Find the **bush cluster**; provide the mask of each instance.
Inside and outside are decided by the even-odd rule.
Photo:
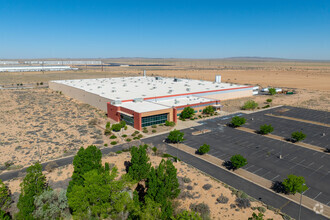
[[[198,154],[202,155],[209,152],[210,150],[210,145],[204,144],[203,145],[199,147],[199,149],[195,152]]]
[[[261,125],[260,128],[259,133],[264,135],[267,134],[268,134],[274,131],[274,128],[270,125],[268,125],[264,124],[266,125]]]
[[[246,120],[244,117],[234,116],[231,121],[231,126],[234,127],[239,127],[245,124]]]
[[[242,110],[253,110],[257,108],[258,107],[258,103],[254,102],[256,101],[250,100],[246,102],[245,103],[242,107]]]

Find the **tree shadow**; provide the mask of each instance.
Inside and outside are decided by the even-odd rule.
[[[292,138],[285,138],[285,142],[286,141],[293,143],[294,143],[298,142],[294,139]]]
[[[272,184],[271,189],[277,193],[280,193],[287,194],[287,193],[284,186],[281,181],[274,181]]]
[[[143,184],[139,183],[138,184],[135,190],[138,192],[139,200],[139,201],[144,203],[144,198],[146,194],[146,188]]]
[[[232,165],[231,161],[224,161],[222,165],[228,169],[229,170],[235,170],[233,165]]]
[[[325,149],[324,150],[325,153],[330,153],[330,148],[327,148]]]
[[[132,165],[130,161],[125,161],[124,164],[126,173],[130,172],[129,171],[129,167]]]

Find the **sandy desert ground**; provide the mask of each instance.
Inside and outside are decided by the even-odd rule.
[[[228,186],[205,175],[196,169],[182,162],[174,163],[174,164],[178,171],[178,177],[180,185],[181,193],[175,203],[178,210],[183,209],[189,209],[190,204],[206,203],[209,206],[211,215],[211,219],[247,219],[247,217],[252,216],[252,212],[259,213],[259,211],[255,209],[262,206],[266,211],[264,214],[266,219],[271,218],[275,220],[281,220],[282,216],[272,210],[268,209],[265,205],[257,201],[251,202],[251,208],[241,209],[235,205],[236,194],[241,195],[236,190]],[[66,188],[67,186],[73,171],[73,165],[67,166],[55,169],[50,172],[44,172],[50,185],[53,189],[60,188]],[[119,175],[126,173],[125,169],[124,162],[130,160],[130,152],[124,152],[120,154],[112,154],[103,158],[103,162],[108,162],[110,165],[118,167]],[[22,180],[22,177],[6,182],[14,195],[14,199],[17,200],[20,189],[19,185]],[[153,166],[157,166],[162,158],[154,155],[149,155]],[[216,202],[220,195],[222,195],[228,198],[228,202],[224,204]],[[16,210],[14,203],[11,210],[15,212]],[[209,184],[209,189],[204,185]],[[131,188],[134,189],[135,185]]]

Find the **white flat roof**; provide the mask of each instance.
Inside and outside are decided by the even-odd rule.
[[[137,98],[150,98],[155,97],[185,94],[203,92],[215,90],[230,89],[245,87],[245,85],[238,85],[226,83],[217,83],[208,81],[185,79],[178,79],[175,82],[175,78],[165,78],[159,77],[158,81],[155,77],[145,77],[130,77],[108,78],[89,79],[67,80],[52,81],[54,82],[78,88],[88,92],[93,93],[112,100],[131,100]]]
[[[166,106],[173,107],[179,106],[190,105],[195,104],[208,102],[213,101],[217,101],[215,100],[209,99],[195,96],[190,95],[186,96],[181,96],[178,98],[173,99],[153,100],[155,99],[149,100],[155,103],[158,103]]]
[[[171,108],[170,107],[162,105],[147,101],[138,102],[134,102],[130,101],[131,102],[124,102],[120,104],[119,104],[115,106],[120,106],[134,111],[139,113],[155,111],[167,109]]]

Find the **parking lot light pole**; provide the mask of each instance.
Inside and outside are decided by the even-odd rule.
[[[301,208],[302,202],[302,198],[304,191],[301,192],[300,203],[299,212],[298,216],[298,220],[302,219],[300,218],[301,214]],[[302,185],[302,187],[306,185],[304,182]]]

